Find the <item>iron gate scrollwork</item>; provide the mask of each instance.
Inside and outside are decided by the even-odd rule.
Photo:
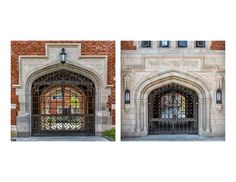
[[[31,91],[32,99],[32,105],[31,126],[32,136],[49,136],[90,135],[95,135],[95,87],[93,82],[88,78],[76,73],[66,70],[60,70],[44,75],[37,79],[33,82]]]
[[[149,125],[148,129],[150,134],[198,134],[198,97],[195,91],[173,83],[152,91],[148,98],[149,108],[148,106],[149,112]]]

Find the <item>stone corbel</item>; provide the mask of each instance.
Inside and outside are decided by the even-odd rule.
[[[224,109],[223,108],[222,104],[216,104],[216,109],[219,113],[220,112]]]

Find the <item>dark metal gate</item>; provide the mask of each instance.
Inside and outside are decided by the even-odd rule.
[[[151,92],[148,99],[149,107],[149,134],[198,134],[198,97],[195,91],[173,83],[157,89]]]
[[[64,70],[60,70],[45,75],[35,80],[32,86],[31,94],[32,96],[32,105],[31,126],[32,136],[60,136],[83,135],[95,135],[95,87],[93,82],[88,78],[76,73],[70,71]]]

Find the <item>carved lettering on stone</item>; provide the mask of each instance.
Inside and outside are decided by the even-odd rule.
[[[147,58],[145,59],[146,63],[146,68],[149,69],[156,69],[158,67],[163,67],[180,68],[200,68],[201,66],[201,60],[199,59],[172,59],[164,58],[166,59],[151,58]]]

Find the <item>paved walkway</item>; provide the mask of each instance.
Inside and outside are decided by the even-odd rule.
[[[200,137],[197,135],[147,135],[149,136],[141,137],[132,137],[122,138],[122,141],[225,141],[225,137]]]
[[[110,141],[106,139],[106,138],[98,136],[92,137],[94,136],[65,136],[63,137],[38,137],[22,138],[18,138],[11,140],[14,141]]]

